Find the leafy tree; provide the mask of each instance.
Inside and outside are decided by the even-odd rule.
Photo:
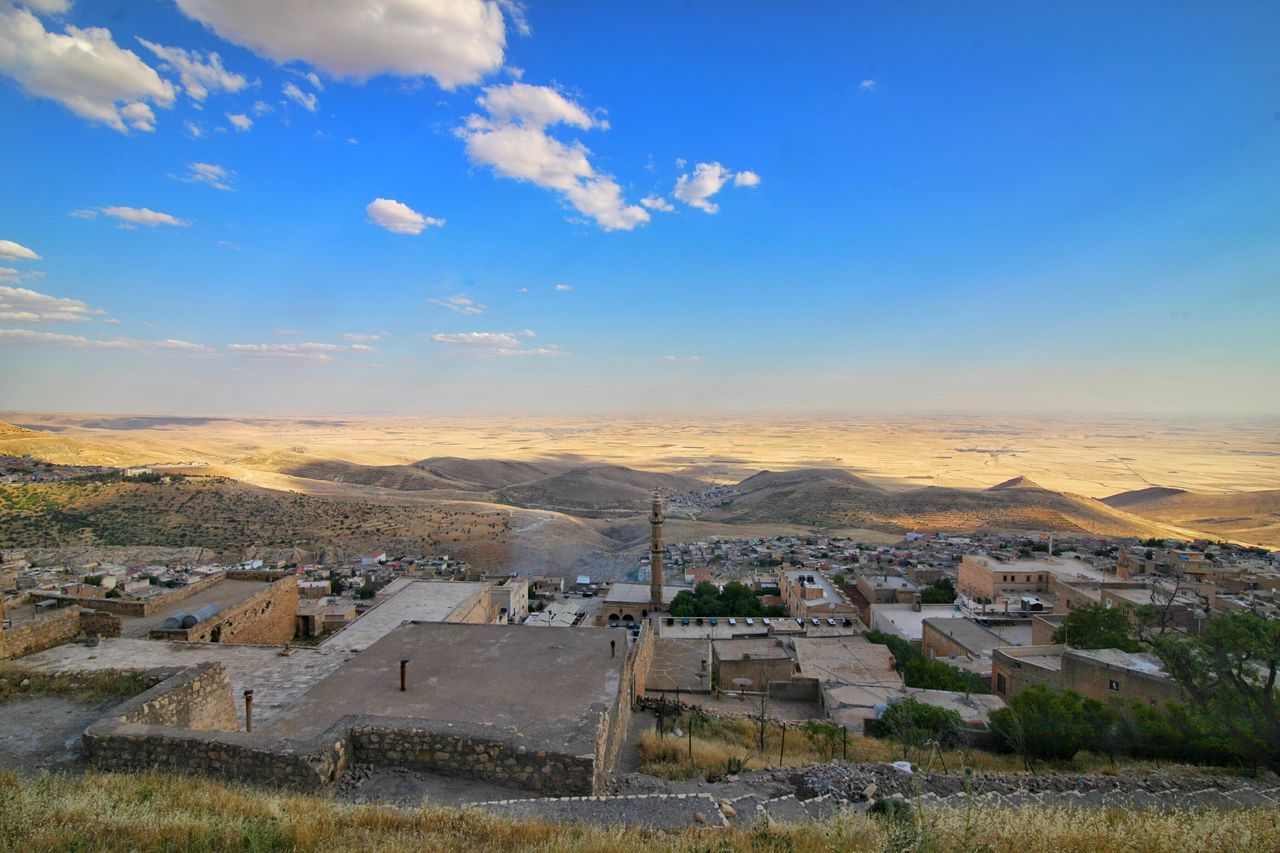
[[[909,755],[911,749],[921,749],[935,741],[943,750],[955,748],[964,742],[963,719],[956,711],[919,702],[912,698],[890,705],[880,719],[881,729],[893,740],[902,746],[905,754]]]
[[[1032,686],[1011,698],[1007,707],[994,712],[990,716],[990,729],[1003,738],[1009,747],[1021,753],[1029,765],[1031,759],[1069,759],[1082,749],[1113,752],[1112,732],[1119,718],[1115,709],[1096,700],[1085,698],[1073,691],[1056,692],[1044,684]]]
[[[1163,708],[1151,706],[1135,700],[1121,712],[1119,736],[1126,752],[1136,757],[1201,764],[1226,765],[1239,765],[1247,763],[1247,757],[1220,721],[1205,716],[1184,704],[1169,702]]]
[[[1245,754],[1259,756],[1270,769],[1280,772],[1280,705],[1277,701],[1277,679],[1280,674],[1280,621],[1265,619],[1253,613],[1220,613],[1209,618],[1200,634],[1188,637],[1170,634],[1155,638],[1154,646],[1168,673],[1188,694],[1192,703],[1205,717],[1220,722],[1232,736]]]
[[[757,592],[744,584],[737,582],[726,583],[722,591],[710,582],[700,582],[692,591],[682,590],[673,599],[668,611],[671,616],[680,617],[706,616],[725,617],[749,617],[781,615],[780,610],[772,607],[766,608],[760,602]]]
[[[1129,652],[1139,651],[1142,647],[1134,637],[1126,608],[1106,608],[1100,605],[1090,604],[1072,610],[1062,625],[1052,635],[1052,642],[1064,644],[1077,649],[1101,649],[1114,648]]]
[[[931,586],[924,588],[921,592],[921,599],[923,604],[951,604],[955,601],[957,594],[953,582],[948,578],[942,578]]]
[[[903,639],[881,632],[872,630],[863,634],[870,642],[885,645],[889,648],[895,659],[895,667],[908,687],[986,694],[991,692],[989,685],[979,675],[952,667],[940,661],[927,659]]]

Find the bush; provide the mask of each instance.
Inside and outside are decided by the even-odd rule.
[[[1114,735],[1119,715],[1114,708],[1092,699],[1088,699],[1073,691],[1056,692],[1044,685],[1034,685],[1010,699],[1007,707],[994,712],[990,716],[990,728],[1002,737],[1009,748],[1029,759],[1069,759],[1082,749],[1114,755],[1119,744]]]
[[[952,667],[940,661],[927,659],[907,642],[897,637],[873,630],[863,634],[870,642],[886,645],[894,656],[898,672],[902,674],[906,687],[986,694],[992,692],[987,682],[979,675]]]
[[[964,742],[964,721],[956,711],[919,702],[912,698],[890,705],[880,719],[880,731],[895,741],[909,748],[923,748],[932,741],[945,750],[954,749]]]
[[[744,584],[737,582],[726,583],[722,590],[707,581],[698,584],[692,592],[684,589],[675,596],[668,612],[674,617],[714,616],[719,617],[757,617],[782,615],[781,610],[773,607],[764,607],[760,602],[757,592]]]

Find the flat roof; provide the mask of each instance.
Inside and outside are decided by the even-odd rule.
[[[1150,675],[1165,675],[1163,663],[1157,656],[1147,653],[1136,653],[1128,652],[1118,649],[1070,649],[1064,652],[1064,656],[1090,659],[1110,666],[1122,668]]]
[[[168,617],[180,613],[190,613],[209,605],[218,605],[225,611],[269,587],[270,582],[226,578],[181,600],[165,604],[150,616],[142,617],[120,616],[122,624],[121,636],[132,638],[146,638],[151,630],[161,628]],[[179,590],[168,590],[163,594],[170,594]]]
[[[966,618],[926,618],[923,622],[923,626],[930,628],[951,639],[972,654],[981,655],[988,654],[994,647],[1018,644],[1004,640],[1001,636]]]
[[[650,584],[613,583],[604,599],[606,603],[629,604],[643,604],[650,601]],[[663,604],[670,603],[681,590],[691,590],[690,586],[664,585],[662,588]]]
[[[1073,559],[1046,558],[1038,559],[1021,559],[1009,561],[1002,561],[985,554],[965,555],[994,573],[1006,572],[1011,573],[1044,572],[1054,575],[1061,581],[1079,580],[1101,582],[1115,579],[1114,576],[1108,575],[1095,569],[1086,563]]]
[[[816,570],[787,570],[785,574],[789,579],[797,581],[802,577],[806,579],[805,587],[818,587],[823,593],[822,598],[807,598],[803,599],[807,607],[818,604],[844,604],[845,600],[828,579],[820,572]]]
[[[873,643],[860,636],[821,638],[798,637],[793,640],[801,677],[818,679],[821,683],[868,686],[878,689],[900,690],[903,684],[901,676],[895,671],[895,659],[887,646]]]
[[[343,716],[354,714],[466,722],[517,730],[533,748],[577,755],[594,754],[600,715],[617,698],[626,649],[611,657],[610,641],[620,639],[618,631],[591,628],[549,632],[531,631],[521,626],[413,622],[398,627],[349,660],[276,715],[261,731],[298,740],[323,732]],[[399,691],[400,659],[408,659],[407,691]]]
[[[321,644],[320,648],[329,651],[358,651],[371,646],[406,621],[444,622],[458,606],[486,587],[486,583],[453,581],[417,580],[403,586],[398,592],[382,601]]]
[[[772,638],[740,638],[736,639],[724,639],[712,641],[716,658],[726,661],[737,661],[747,659],[770,659],[789,658],[790,656],[780,640]]]
[[[924,604],[917,610],[913,604],[871,604],[871,627],[889,633],[900,634],[910,641],[921,641],[923,632],[923,622],[925,618],[953,616],[960,611],[954,604]]]

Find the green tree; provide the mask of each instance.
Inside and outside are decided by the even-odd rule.
[[[990,717],[990,729],[1004,740],[1010,748],[1022,754],[1029,765],[1032,758],[1069,760],[1079,750],[1113,751],[1113,731],[1120,716],[1114,708],[1071,691],[1057,692],[1042,684],[1032,686],[1011,698],[1006,708],[993,712]]]
[[[1169,633],[1155,639],[1154,646],[1168,673],[1187,692],[1193,706],[1207,718],[1219,722],[1232,736],[1245,754],[1259,756],[1270,769],[1280,773],[1280,707],[1277,703],[1277,678],[1280,673],[1280,621],[1265,619],[1253,613],[1221,613],[1208,618],[1201,633],[1188,637]]]
[[[1077,649],[1098,649],[1113,648],[1131,652],[1140,651],[1141,645],[1134,637],[1126,608],[1106,608],[1100,605],[1088,604],[1074,609],[1052,636],[1052,642],[1064,644]]]
[[[844,733],[842,729],[834,724],[818,720],[807,720],[800,729],[806,738],[815,748],[820,750],[830,759],[834,759],[841,750]]]
[[[908,757],[911,749],[923,749],[933,741],[944,750],[952,749],[964,743],[964,721],[956,711],[919,702],[913,699],[891,704],[880,719],[880,730],[901,746]]]
[[[948,578],[942,578],[931,586],[924,588],[921,592],[921,599],[923,604],[951,604],[955,601],[957,594],[952,581]]]

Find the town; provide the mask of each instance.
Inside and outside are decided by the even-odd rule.
[[[232,565],[32,566],[18,549],[3,553],[4,618],[0,649],[20,671],[50,675],[147,672],[156,686],[89,727],[79,748],[97,768],[140,770],[159,763],[236,779],[278,779],[309,790],[338,784],[354,763],[411,768],[544,795],[597,795],[611,790],[618,772],[661,765],[671,729],[712,718],[747,721],[762,744],[784,738],[778,763],[759,751],[753,767],[784,763],[786,727],[803,729],[811,741],[837,737],[841,756],[879,738],[902,760],[967,744],[1035,761],[1099,746],[1031,743],[1032,714],[1053,696],[1097,704],[1116,724],[1136,712],[1159,715],[1192,701],[1187,686],[1167,670],[1156,648],[1165,637],[1195,639],[1222,613],[1276,619],[1280,554],[1231,544],[1064,536],[908,534],[894,547],[817,534],[665,543],[663,499],[654,496],[651,548],[622,581],[483,571],[445,555],[405,555],[376,550],[339,565],[266,565],[258,558]],[[1185,738],[1182,760],[1248,764],[1258,756],[1209,735]],[[1149,756],[1156,747],[1137,735],[1116,749]],[[218,743],[239,744],[229,760]],[[350,746],[333,753],[334,737]]]

